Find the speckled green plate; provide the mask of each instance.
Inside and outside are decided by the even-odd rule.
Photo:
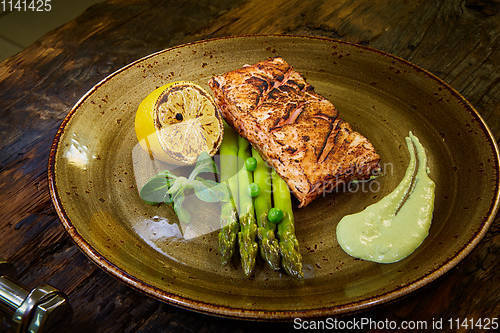
[[[168,49],[139,60],[115,72],[92,88],[74,107],[63,122],[55,138],[50,155],[49,172],[51,196],[64,227],[85,254],[106,271],[135,288],[163,301],[201,312],[230,317],[265,319],[285,319],[345,313],[373,306],[407,294],[439,277],[463,259],[482,238],[497,211],[499,196],[499,171],[498,150],[490,132],[478,113],[460,94],[433,75],[401,59],[370,48],[328,39],[284,36],[247,36],[197,42]],[[382,158],[386,173],[374,187],[328,195],[301,209],[295,209],[296,229],[303,256],[305,278],[299,281],[269,270],[259,261],[253,279],[243,277],[238,261],[227,267],[220,267],[215,232],[209,232],[186,240],[178,233],[175,216],[169,206],[158,207],[145,205],[138,196],[133,158],[137,143],[134,131],[134,116],[140,101],[154,89],[170,81],[189,80],[207,87],[209,77],[279,54],[308,79],[318,92],[333,101],[343,118],[372,142]],[[427,149],[431,176],[437,185],[434,217],[429,236],[411,256],[395,264],[377,264],[354,259],[341,250],[335,236],[336,225],[344,215],[359,211],[391,191],[401,179],[410,158],[403,142],[410,129],[416,134]]]

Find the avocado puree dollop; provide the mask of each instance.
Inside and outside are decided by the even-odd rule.
[[[427,158],[424,148],[417,137],[410,132],[406,140],[407,145],[410,155],[410,162],[404,177],[398,186],[389,194],[378,202],[367,207],[362,211],[355,214],[344,216],[337,226],[336,232],[338,241],[343,250],[353,257],[380,263],[391,263],[396,262],[410,255],[423,241],[427,236],[431,223],[434,205],[435,191],[435,183],[428,177]]]

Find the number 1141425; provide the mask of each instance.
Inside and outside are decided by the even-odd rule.
[[[29,12],[27,11],[36,12],[50,12],[52,8],[51,0],[0,0],[0,11],[5,12]]]

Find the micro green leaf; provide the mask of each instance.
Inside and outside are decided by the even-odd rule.
[[[213,173],[217,174],[217,170],[215,162],[213,160],[210,155],[206,152],[202,152],[198,157],[196,164],[189,177],[189,180],[192,180],[196,178],[199,174],[204,173]]]
[[[196,180],[191,180],[195,194],[199,200],[212,203],[213,202],[229,201],[230,199],[229,192],[225,183],[218,183],[212,180],[209,180],[198,177]]]
[[[175,196],[173,200],[173,207],[176,214],[180,222],[189,223],[191,218],[189,212],[183,207],[184,197],[184,191],[180,190]]]
[[[169,203],[172,201],[172,197],[168,192],[172,179],[166,177],[157,175],[151,178],[142,188],[140,192],[140,197],[145,201],[149,203],[160,203],[164,202]]]

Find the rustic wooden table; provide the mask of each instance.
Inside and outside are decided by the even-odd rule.
[[[135,291],[104,273],[78,250],[60,224],[50,200],[47,184],[47,163],[50,144],[58,126],[73,104],[97,82],[115,70],[136,59],[161,49],[186,42],[218,36],[261,33],[280,33],[325,36],[367,45],[403,57],[435,73],[459,91],[479,110],[498,140],[500,136],[499,2],[495,0],[429,1],[364,0],[354,1],[236,0],[163,1],[128,0],[124,1],[107,1],[93,6],[76,19],[49,33],[20,53],[0,63],[0,255],[14,263],[19,273],[19,280],[29,288],[47,282],[67,292],[74,310],[73,331],[134,332],[164,331],[171,332],[215,331],[219,332],[248,331],[270,328],[279,330],[293,328],[291,323],[253,323],[219,319],[176,308],[156,301]],[[494,317],[499,315],[500,280],[495,268],[499,257],[499,220],[498,216],[486,236],[472,253],[459,265],[430,285],[401,300],[356,315],[382,320],[430,320],[434,318]]]

